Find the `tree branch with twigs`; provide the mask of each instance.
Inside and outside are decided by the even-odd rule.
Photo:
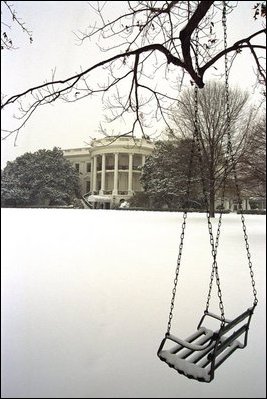
[[[14,7],[14,5],[7,1],[3,0],[2,2],[1,0],[1,15],[2,13],[2,6],[7,11],[8,17],[8,22],[5,22],[1,17],[1,50],[12,50],[16,49],[15,45],[11,37],[12,26],[17,25],[28,37],[31,44],[33,40],[32,33],[28,28],[27,28],[25,23],[17,16],[17,13]]]
[[[54,72],[50,80],[8,97],[2,97],[1,109],[5,111],[13,107],[18,112],[13,115],[18,122],[17,127],[10,129],[3,128],[3,140],[12,135],[16,137],[31,117],[41,106],[61,101],[66,102],[75,102],[94,95],[100,95],[107,108],[107,121],[113,121],[132,113],[134,117],[131,130],[133,135],[138,129],[144,137],[146,133],[146,128],[162,118],[167,125],[171,104],[177,101],[179,89],[187,77],[200,88],[204,88],[206,72],[216,69],[215,64],[226,55],[233,61],[240,52],[248,51],[252,55],[251,59],[255,66],[255,70],[261,84],[266,84],[266,75],[264,62],[266,46],[262,39],[265,35],[265,28],[259,29],[225,48],[219,38],[222,21],[222,2],[208,1],[127,1],[122,4],[127,6],[122,14],[109,19],[107,9],[111,2],[90,2],[89,6],[98,18],[99,24],[95,23],[84,32],[79,30],[76,35],[79,44],[85,45],[87,40],[95,40],[103,54],[111,53],[111,55],[65,79],[57,79]],[[227,16],[230,12],[238,12],[238,8],[234,2],[225,2]],[[104,70],[102,81],[95,82],[92,77],[95,71]],[[198,29],[198,40],[194,35]],[[199,60],[196,64],[196,54]]]

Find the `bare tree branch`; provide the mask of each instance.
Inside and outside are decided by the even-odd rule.
[[[17,14],[14,8],[14,5],[7,1],[3,0],[2,2],[1,0],[1,5],[5,6],[9,13],[12,22],[9,24],[1,20],[1,50],[5,50],[16,49],[12,40],[10,37],[10,33],[8,34],[7,35],[6,31],[3,31],[2,27],[6,27],[11,31],[12,27],[11,24],[15,24],[21,28],[21,29],[29,38],[30,44],[33,41],[32,32],[27,28],[25,23],[23,22],[22,22],[21,18],[17,17]]]
[[[183,82],[186,75],[201,89],[205,86],[205,73],[226,55],[232,56],[231,63],[236,59],[237,54],[248,49],[254,63],[257,76],[262,84],[266,84],[266,75],[264,62],[266,46],[262,39],[266,33],[266,29],[260,29],[222,50],[216,31],[216,24],[221,23],[222,17],[221,2],[209,1],[153,1],[129,1],[122,4],[128,7],[123,13],[110,20],[106,17],[106,5],[111,2],[98,2],[96,6],[90,1],[89,5],[99,18],[100,24],[95,23],[88,28],[87,32],[80,31],[75,35],[81,44],[88,39],[96,39],[101,51],[113,51],[113,55],[79,71],[66,79],[56,79],[55,70],[50,80],[7,98],[2,96],[1,111],[7,110],[12,104],[21,112],[19,125],[12,130],[5,130],[9,135],[16,134],[26,123],[32,114],[41,106],[58,101],[75,102],[95,94],[102,94],[104,103],[109,95],[107,104],[113,120],[131,112],[136,115],[133,124],[133,133],[138,127],[145,136],[145,127],[149,125],[145,117],[149,115],[153,120],[152,110],[155,118],[160,118],[167,123],[169,111],[173,101],[177,101],[179,87]],[[103,80],[96,85],[90,74],[104,68]],[[228,13],[238,10],[232,2],[224,2]],[[166,85],[163,89],[157,90],[158,77],[166,80]],[[199,35],[198,42],[193,35],[197,28]],[[174,76],[175,87],[171,85]],[[196,66],[196,54],[199,62]],[[111,47],[107,45],[111,40]],[[107,43],[105,47],[102,42]]]

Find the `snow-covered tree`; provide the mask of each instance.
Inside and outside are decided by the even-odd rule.
[[[260,119],[255,121],[253,128],[250,133],[247,144],[240,160],[238,167],[238,174],[240,177],[242,187],[247,196],[256,197],[266,197],[266,115],[262,115]]]
[[[72,166],[70,162],[64,158],[63,151],[56,147],[52,150],[42,150],[32,153],[26,153],[12,162],[8,162],[1,174],[1,204],[3,207],[8,206],[21,206],[46,205],[69,205],[79,194],[79,176],[77,171]]]
[[[197,165],[197,158],[192,152],[192,139],[181,139],[173,141],[171,140],[158,141],[155,146],[155,149],[145,162],[141,179],[145,192],[148,193],[154,206],[159,207],[166,205],[170,208],[198,208],[203,206],[203,193],[201,187],[201,180],[200,171]],[[188,194],[188,189],[190,190]]]

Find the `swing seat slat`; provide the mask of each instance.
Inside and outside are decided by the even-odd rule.
[[[176,370],[187,377],[193,379],[203,382],[210,382],[214,377],[214,370],[218,367],[237,349],[244,348],[247,343],[247,335],[252,314],[254,308],[250,308],[232,321],[227,321],[227,325],[222,327],[217,331],[213,331],[204,327],[200,327],[204,317],[203,316],[196,332],[190,336],[185,340],[178,338],[171,334],[166,334],[160,345],[157,354],[160,359]],[[246,318],[248,318],[244,324],[236,331],[232,332],[230,336],[225,336],[233,327],[242,322]],[[170,349],[165,348],[167,343],[174,342],[179,345],[172,346]],[[245,333],[244,344],[236,339]],[[206,312],[204,316],[211,316],[220,319],[218,316]]]

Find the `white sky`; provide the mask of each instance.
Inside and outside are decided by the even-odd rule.
[[[1,70],[2,92],[8,95],[16,94],[21,91],[50,79],[52,70],[57,67],[57,78],[65,78],[80,70],[80,65],[84,68],[92,65],[96,62],[109,56],[98,51],[95,44],[86,42],[84,46],[78,46],[73,33],[84,29],[96,19],[86,1],[14,1],[13,3],[19,17],[33,33],[33,44],[29,43],[28,37],[18,29],[13,30],[10,35],[18,49],[14,51],[2,51],[2,66]],[[68,104],[58,103],[44,107],[36,112],[19,135],[16,148],[14,145],[14,135],[2,142],[1,168],[5,166],[7,160],[13,160],[18,156],[28,151],[35,151],[41,148],[46,148],[50,149],[56,146],[63,148],[81,147],[86,145],[92,137],[98,137],[99,124],[104,118],[104,112],[101,98],[94,97],[93,100],[86,99],[76,103]],[[229,16],[228,43],[233,43],[241,37],[248,35],[255,30],[255,25],[260,28],[261,22],[253,20],[252,6],[256,3],[253,1],[240,2],[239,12],[235,12]],[[255,81],[252,65],[242,53],[230,76],[230,82],[252,92]],[[107,2],[111,15],[122,10],[126,2],[117,1],[115,2]],[[129,131],[130,127],[122,124],[117,126],[118,131],[106,131],[111,134],[120,133],[120,129]],[[12,121],[3,115],[1,120],[8,126],[12,126]],[[161,130],[163,126],[157,125],[157,129]],[[101,80],[101,73],[97,77]]]
[[[185,378],[159,360],[156,353],[166,331],[183,214],[174,212],[145,212],[89,210],[2,209],[2,222],[5,229],[2,239],[1,296],[2,315],[1,398],[266,398],[266,227],[264,215],[245,215],[257,292],[259,302],[251,321],[247,347],[232,354],[215,372],[215,378],[209,385]],[[205,308],[212,262],[206,217],[203,213],[188,215],[171,333],[182,339],[194,333]],[[232,319],[252,305],[253,298],[240,215],[223,215],[218,253],[218,265],[226,319]],[[216,285],[214,281],[209,311],[219,314]],[[211,328],[207,320],[203,323],[207,328]],[[217,217],[211,221],[216,227]]]

